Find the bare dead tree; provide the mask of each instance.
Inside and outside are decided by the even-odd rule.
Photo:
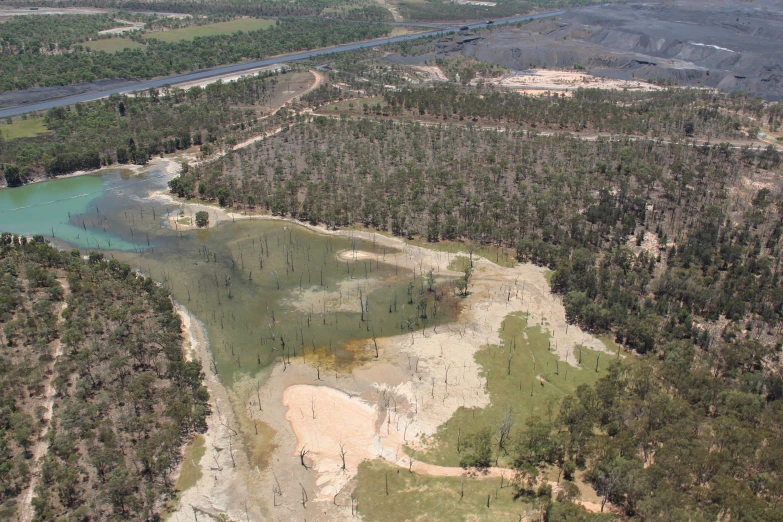
[[[339,452],[342,464],[341,463],[341,468],[344,472],[345,471],[347,470],[346,465],[346,460],[345,458],[347,454],[344,448],[344,444],[340,442],[339,447]]]
[[[305,470],[309,470],[310,469],[305,462],[305,458],[309,452],[310,451],[306,450],[304,447],[300,450],[299,454],[301,466],[305,468]]]
[[[305,489],[303,485],[299,481],[299,486],[300,484],[302,498],[301,499],[302,506],[306,509],[306,505],[308,501],[308,497]]]
[[[504,413],[503,419],[498,426],[498,451],[502,450],[507,455],[505,445],[509,437],[511,430],[514,426],[513,413],[511,406],[509,406]]]

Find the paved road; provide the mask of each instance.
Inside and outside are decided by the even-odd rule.
[[[0,118],[10,117],[33,111],[41,111],[56,107],[91,101],[111,95],[162,87],[168,85],[199,80],[271,65],[308,59],[329,54],[345,52],[425,37],[458,32],[465,25],[471,29],[488,27],[484,21],[480,23],[470,23],[456,27],[450,27],[422,33],[357,42],[317,50],[294,53],[261,60],[218,67],[156,79],[140,81],[126,86],[67,97],[52,98],[46,101],[20,105],[0,110]],[[566,11],[561,10],[497,20],[494,25],[510,24],[532,19],[543,18],[561,15]],[[596,9],[595,5],[584,9]]]

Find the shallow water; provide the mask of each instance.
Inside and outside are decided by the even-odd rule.
[[[87,175],[65,178],[0,190],[0,231],[29,236],[39,234],[59,245],[70,245],[82,249],[103,249],[134,250],[134,243],[123,239],[106,226],[106,220],[110,213],[131,206],[133,199],[126,196],[127,193],[136,194],[142,186],[155,182],[161,175],[154,171],[132,177],[127,171],[110,171],[103,174]]]
[[[21,234],[42,234],[62,248],[101,249],[108,256],[125,262],[161,283],[206,326],[215,368],[229,387],[240,374],[255,376],[272,362],[317,354],[330,360],[332,365],[347,365],[374,356],[372,337],[395,335],[452,320],[458,310],[448,291],[430,291],[424,277],[395,266],[391,250],[367,241],[324,235],[286,222],[260,219],[225,222],[206,230],[175,231],[170,228],[166,214],[176,211],[178,206],[148,199],[150,191],[164,189],[166,180],[154,167],[147,173],[135,176],[117,172],[55,180],[0,191],[0,230]],[[342,261],[337,255],[346,249],[378,252],[380,259]]]

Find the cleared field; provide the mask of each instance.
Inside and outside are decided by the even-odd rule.
[[[274,24],[274,20],[262,19],[239,19],[226,22],[222,22],[166,31],[153,32],[145,34],[143,38],[150,39],[158,39],[167,42],[172,42],[184,40],[192,40],[197,37],[202,37],[226,34],[232,34],[241,31],[255,31],[269,28]]]
[[[0,125],[0,135],[6,139],[11,139],[33,137],[48,131],[43,118],[33,118],[25,120],[19,119],[13,121],[10,125],[4,124]]]
[[[127,38],[110,38],[108,39],[103,39],[86,42],[83,42],[81,45],[94,51],[103,51],[109,53],[113,53],[121,51],[125,49],[135,49],[144,48],[144,45]]]

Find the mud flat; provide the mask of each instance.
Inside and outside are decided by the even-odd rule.
[[[238,424],[231,406],[230,391],[225,388],[215,373],[205,328],[183,307],[177,304],[176,309],[182,321],[185,340],[184,350],[188,360],[200,360],[206,377],[205,384],[210,394],[209,406],[212,412],[207,418],[207,429],[203,436],[204,453],[199,460],[188,463],[198,471],[198,477],[194,485],[181,492],[168,520],[183,521],[213,519],[223,514],[236,521],[245,518],[261,520],[261,514],[255,503],[247,500],[254,494],[252,488],[257,475],[251,470],[241,438],[238,434]]]
[[[363,341],[368,358],[350,368],[334,366],[327,356],[312,355],[276,365],[264,382],[243,382],[245,407],[251,418],[275,429],[274,450],[269,468],[263,471],[262,491],[274,491],[270,516],[317,513],[326,520],[341,520],[351,515],[352,507],[351,493],[358,466],[364,460],[380,458],[405,470],[433,476],[461,476],[465,470],[420,462],[416,457],[428,451],[428,438],[461,407],[480,408],[488,406],[489,397],[474,356],[483,345],[501,343],[498,333],[505,317],[512,312],[527,312],[530,323],[543,324],[552,332],[553,351],[575,368],[575,357],[567,358],[577,345],[606,352],[604,343],[571,325],[567,330],[563,305],[550,295],[544,269],[528,264],[505,268],[473,255],[474,271],[458,322],[377,340],[379,357],[374,357],[373,340]],[[462,273],[448,269],[456,255],[409,245],[399,240],[366,232],[326,232],[372,240],[401,251],[385,257],[421,275],[431,270],[437,278],[456,277]],[[485,474],[487,478],[511,474],[510,470],[494,469]],[[369,258],[377,254],[346,251],[340,255]]]

